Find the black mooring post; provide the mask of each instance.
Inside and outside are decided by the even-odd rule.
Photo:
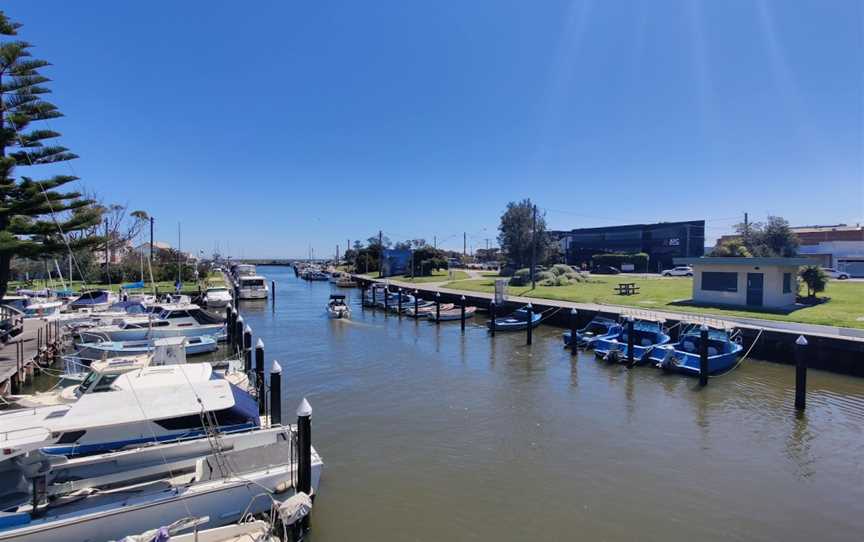
[[[361,307],[365,307],[366,303],[366,286],[365,284],[361,284]]]
[[[634,318],[630,315],[627,320],[627,334],[628,332],[627,344],[628,352],[627,357],[627,361],[628,365],[632,367],[634,364],[635,355],[634,357],[634,347],[635,343],[634,338]]]
[[[374,283],[371,286],[371,297],[372,295],[370,306],[375,309],[376,303],[376,299],[377,285],[378,284]]]
[[[231,344],[232,339],[233,331],[231,323],[231,314],[232,308],[229,303],[226,307],[226,313],[225,317],[226,325],[226,340]]]
[[[248,377],[252,368],[252,328],[246,325],[243,334],[243,343],[244,369]]]
[[[255,381],[257,393],[259,416],[266,413],[266,395],[264,376],[264,345],[263,341],[260,337],[256,343],[255,352]]]
[[[440,322],[440,292],[436,292],[436,325],[441,323]]]
[[[796,341],[795,355],[796,369],[795,406],[795,410],[802,411],[806,409],[806,393],[807,363],[806,356],[808,344],[807,340],[802,334]]]
[[[271,302],[274,306],[275,305],[276,297],[276,285],[275,280],[271,280]]]
[[[708,360],[708,327],[703,324],[700,329],[700,367],[699,382],[700,386],[706,386],[708,382],[709,365]]]
[[[461,330],[464,334],[465,329],[466,313],[466,299],[463,294],[461,297],[461,305],[460,316]]]
[[[533,307],[530,302],[526,307],[527,311],[527,340],[526,345],[532,345],[533,323]]]
[[[402,313],[402,289],[400,286],[397,290],[398,294],[398,301],[397,312],[400,317],[401,317]]]
[[[419,303],[419,292],[416,288],[414,291],[414,315],[415,319],[419,319],[418,309]]]
[[[385,315],[389,310],[389,299],[388,301],[389,294],[389,287],[385,286],[384,289],[384,305]]]
[[[282,404],[281,387],[281,367],[278,361],[274,360],[271,368],[270,377],[270,425],[281,425],[281,408]]]
[[[304,397],[297,410],[298,446],[298,476],[297,491],[305,493],[311,496],[311,423],[312,407]],[[303,529],[308,529],[309,515],[304,517],[301,525]]]
[[[490,300],[489,309],[491,321],[490,326],[491,337],[495,337],[496,319],[496,304],[494,299]]]
[[[242,315],[238,315],[235,322],[235,353],[239,353],[242,352],[243,345],[243,341],[244,321]]]
[[[571,354],[577,354],[577,347],[578,339],[577,341],[578,329],[578,312],[575,307],[570,310],[570,341],[569,345],[571,349]]]

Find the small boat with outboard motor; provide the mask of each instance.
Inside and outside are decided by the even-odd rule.
[[[633,363],[636,365],[648,362],[650,354],[654,348],[670,343],[670,337],[666,332],[661,322],[640,319],[633,322]],[[622,330],[616,336],[597,338],[593,343],[595,354],[598,358],[613,362],[625,363],[629,358],[630,351],[629,346],[630,340],[628,328],[629,324],[625,323]]]
[[[527,306],[518,309],[509,315],[494,319],[494,325],[495,331],[513,331],[526,330],[529,324],[528,311]],[[532,312],[531,317],[531,326],[536,327],[540,323],[542,316],[541,312]],[[487,325],[492,330],[493,323],[491,320]]]
[[[434,301],[422,300],[417,301],[417,307],[415,312],[415,306],[413,302],[411,304],[404,308],[404,312],[407,316],[420,318],[424,318],[431,312],[435,312],[436,308],[436,304]],[[449,310],[454,307],[454,303],[440,303],[440,310]]]
[[[743,348],[740,342],[740,331],[704,327],[707,341],[702,341],[703,326],[693,324],[686,327],[680,334],[678,342],[659,346],[652,350],[649,357],[651,361],[664,370],[697,376],[701,374],[700,367],[702,348],[707,352],[708,374],[713,375],[726,372],[734,367],[741,355]]]
[[[451,308],[444,310],[437,311],[434,309],[427,314],[427,318],[431,321],[446,321],[461,320],[462,316],[462,308],[458,306],[452,306]],[[477,306],[465,306],[464,315],[466,319],[473,317],[477,309]]]
[[[582,347],[591,348],[598,339],[610,339],[620,334],[623,329],[620,323],[610,318],[596,316],[586,326],[578,330],[576,334],[576,347]],[[565,346],[573,346],[572,335],[571,331],[567,331],[562,334],[562,338]]]
[[[337,319],[346,319],[350,318],[351,314],[350,308],[346,302],[346,296],[339,294],[331,294],[328,302],[326,308],[327,313],[330,318]]]

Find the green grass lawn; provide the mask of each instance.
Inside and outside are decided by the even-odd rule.
[[[409,276],[401,276],[385,277],[394,280],[405,282],[418,283],[448,282],[449,278],[448,270],[440,270],[438,271],[433,271],[432,275],[412,278]],[[454,276],[454,280],[458,281],[468,279],[469,275],[465,271],[453,270]],[[361,275],[373,279],[379,278],[379,273],[376,272]]]
[[[820,295],[832,298],[827,303],[800,309],[788,314],[707,307],[698,307],[672,304],[677,301],[686,300],[692,298],[692,278],[640,278],[627,276],[625,282],[635,282],[640,288],[640,293],[632,296],[618,296],[612,288],[625,279],[613,277],[593,278],[591,283],[580,283],[559,287],[538,286],[533,292],[530,286],[508,287],[508,294],[512,295],[577,302],[610,304],[662,310],[777,320],[845,327],[864,328],[864,321],[857,319],[864,318],[864,283],[856,282],[830,281],[826,290]],[[492,293],[494,289],[495,278],[454,281],[445,284],[447,288]]]

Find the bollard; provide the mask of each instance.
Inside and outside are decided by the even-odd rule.
[[[571,354],[577,354],[578,332],[578,312],[575,307],[570,310],[570,341],[569,345],[571,349]]]
[[[249,373],[250,374],[252,366],[252,328],[246,325],[243,334],[242,351],[244,358],[244,369],[248,377]]]
[[[384,305],[385,315],[389,310],[389,299],[388,301],[389,293],[389,288],[385,285],[383,295],[384,293]]]
[[[304,396],[297,410],[298,452],[298,474],[297,491],[305,493],[311,496],[311,422],[312,408]],[[302,521],[302,529],[308,529],[309,516],[307,515]]]
[[[402,289],[400,286],[397,290],[398,294],[398,303],[397,312],[400,317],[401,317],[402,313]]]
[[[233,333],[231,317],[232,308],[229,303],[226,307],[225,322],[226,320],[226,341],[230,344],[232,344],[232,337]]]
[[[703,324],[700,329],[700,347],[699,351],[700,355],[700,365],[699,382],[700,386],[706,386],[708,382],[709,365],[708,360],[708,327]]]
[[[532,345],[533,321],[533,306],[529,302],[526,308],[527,310],[527,340],[526,345]]]
[[[259,416],[266,414],[266,396],[264,376],[264,345],[263,341],[260,337],[256,343],[255,352],[255,383],[257,392]]]
[[[461,307],[460,316],[461,330],[464,334],[465,329],[466,313],[466,306],[465,308],[466,299],[463,294],[461,297]]]
[[[234,339],[235,337],[234,352],[236,354],[242,352],[243,342],[244,321],[242,315],[238,315],[235,322],[235,330]]]
[[[414,291],[414,318],[419,319],[418,309],[419,297],[419,292],[416,288]]]
[[[490,328],[492,338],[495,336],[496,320],[496,305],[493,297],[493,299],[490,302],[489,308],[491,321]]]
[[[806,406],[806,388],[807,370],[806,353],[808,345],[807,339],[801,334],[796,341],[795,355],[796,369],[795,404],[795,409],[799,411],[805,410]]]
[[[440,292],[436,292],[436,325],[441,323],[440,322]]]
[[[634,320],[633,316],[629,316],[627,320],[627,331],[628,335],[627,340],[627,346],[628,350],[627,359],[627,363],[631,368],[634,364],[634,342]]]
[[[281,407],[282,403],[281,390],[281,367],[278,361],[274,360],[271,368],[270,377],[270,425],[281,425]]]

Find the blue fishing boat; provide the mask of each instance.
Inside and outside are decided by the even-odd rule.
[[[639,320],[633,323],[633,353],[634,365],[647,362],[650,354],[656,347],[670,343],[671,339],[659,322]],[[625,362],[629,357],[629,341],[628,330],[626,326],[614,337],[598,338],[594,343],[595,356],[608,361]]]
[[[649,355],[650,361],[656,364],[656,366],[665,370],[698,376],[700,371],[701,331],[699,327],[694,325],[685,330],[681,336],[679,342],[655,347]],[[742,345],[735,341],[727,330],[709,329],[707,342],[708,366],[708,374],[716,374],[725,372],[734,367],[743,349]]]
[[[610,339],[620,334],[623,330],[622,326],[616,321],[612,319],[598,316],[592,319],[586,326],[581,329],[577,330],[576,339],[576,346],[589,348],[593,346],[595,341],[602,339]],[[573,346],[572,339],[570,330],[562,333],[562,338],[565,346]]]
[[[527,329],[528,323],[528,309],[524,307],[516,310],[508,316],[500,318],[496,318],[494,322],[494,327],[495,331],[515,331]],[[531,323],[532,327],[536,327],[541,322],[542,314],[538,312],[532,312],[531,319]],[[492,320],[486,324],[492,330]]]

